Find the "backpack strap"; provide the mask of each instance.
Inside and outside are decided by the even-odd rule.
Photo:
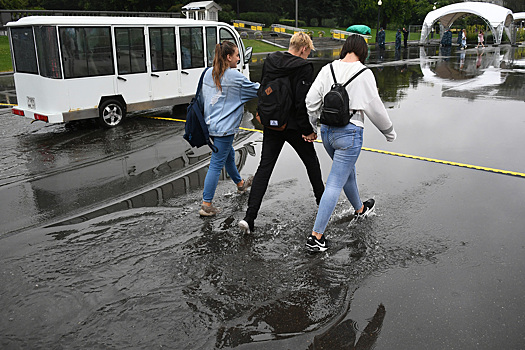
[[[345,87],[353,80],[358,76],[364,71],[368,69],[369,68],[365,67],[362,69],[348,80],[343,86],[344,87]],[[334,79],[335,81],[335,77],[334,75]],[[333,74],[333,69],[332,72]]]
[[[206,72],[210,67],[207,67],[203,72],[200,77],[197,89],[195,96],[196,97],[198,97],[202,88],[203,80],[204,76]]]
[[[199,109],[198,118],[199,122],[204,133],[205,138],[208,140],[208,144],[214,153],[218,153],[218,148],[212,143],[210,137],[209,138],[208,128],[206,124],[203,116],[200,110]],[[197,100],[202,88],[203,80],[204,76],[206,72],[210,67],[207,67],[203,72],[200,77],[197,89],[195,96],[195,100]]]
[[[333,63],[330,63],[330,67],[333,79],[334,80],[334,84],[337,84],[337,82],[336,78],[332,64]]]

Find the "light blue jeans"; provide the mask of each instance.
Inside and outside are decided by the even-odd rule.
[[[316,233],[323,234],[325,229],[338,201],[342,189],[355,210],[360,209],[363,204],[360,198],[356,179],[355,164],[359,156],[361,150],[363,139],[363,128],[354,125],[351,123],[343,127],[336,127],[324,125],[321,126],[321,136],[324,147],[333,161],[331,170],[327,180],[326,186],[320,203],[313,230]]]
[[[232,146],[235,134],[229,136],[224,136],[220,137],[216,136],[212,137],[214,144],[218,149],[218,152],[212,152],[209,168],[204,182],[203,201],[210,202],[213,200],[216,188],[217,187],[221,171],[225,167],[227,172],[230,177],[237,185],[242,179],[235,164],[235,151]]]

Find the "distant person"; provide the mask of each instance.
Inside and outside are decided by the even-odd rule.
[[[480,44],[482,47],[486,47],[484,45],[484,34],[482,30],[480,30],[478,34],[478,43],[476,47],[477,48],[478,48]]]
[[[458,33],[457,42],[458,47],[461,47],[462,40],[462,36],[463,30],[462,28]]]
[[[385,49],[385,37],[386,37],[384,29],[381,27],[377,37],[378,45],[380,49]]]
[[[467,40],[466,30],[464,29],[462,30],[461,45],[461,49],[466,49],[467,47],[466,38]]]
[[[407,42],[408,40],[409,32],[405,29],[407,28],[403,27],[402,32],[403,32],[404,48],[407,48],[408,46]]]
[[[281,131],[268,127],[264,127],[262,150],[260,162],[254,178],[248,202],[248,207],[244,219],[238,222],[238,226],[247,233],[254,231],[254,222],[257,216],[274,168],[285,142],[293,148],[300,158],[306,168],[309,179],[312,186],[316,202],[319,203],[324,190],[324,184],[322,178],[320,166],[314,146],[310,141],[317,138],[316,132],[309,121],[305,101],[306,96],[314,77],[314,65],[306,60],[314,46],[312,40],[307,34],[299,32],[291,36],[288,51],[284,52],[280,51],[272,53],[265,59],[262,71],[261,82],[263,86],[269,81],[281,77],[288,77],[293,98],[291,112],[285,128]],[[358,34],[351,37],[360,37]]]
[[[232,146],[234,138],[242,119],[244,110],[244,103],[256,97],[259,84],[252,82],[236,69],[237,63],[240,59],[238,47],[230,41],[225,41],[215,46],[215,54],[213,64],[213,68],[207,71],[203,80],[202,93],[199,97],[199,102],[203,107],[205,120],[214,145],[218,148],[218,152],[212,152],[209,168],[204,181],[203,200],[199,212],[200,216],[214,216],[220,211],[212,203],[221,171],[225,167],[228,174],[235,184],[239,193],[244,193],[251,184],[251,179],[242,180],[235,163],[235,152]]]
[[[444,47],[451,47],[452,43],[452,34],[450,30],[451,29],[447,29],[443,35],[441,41],[441,45]]]
[[[398,29],[396,34],[395,41],[395,49],[398,50],[401,48],[401,31],[402,30]]]
[[[367,217],[375,209],[375,202],[373,198],[362,203],[358,190],[355,165],[362,147],[365,116],[381,131],[389,142],[396,140],[396,132],[378,93],[377,84],[373,73],[370,69],[366,69],[346,87],[350,102],[349,109],[355,112],[347,125],[339,127],[321,124],[321,136],[324,148],[333,161],[330,173],[327,179],[326,187],[321,200],[313,229],[306,242],[307,249],[314,251],[323,251],[327,249],[324,233],[342,190],[350,202],[355,211],[355,217]],[[330,90],[334,83],[331,68],[338,82],[342,84],[364,68],[364,62],[368,55],[368,46],[363,37],[356,35],[352,35],[345,40],[339,59],[322,68],[311,87],[306,98],[306,104],[311,123],[315,124],[321,113],[324,101],[324,97]]]

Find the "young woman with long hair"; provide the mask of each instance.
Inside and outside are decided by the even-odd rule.
[[[244,108],[244,103],[256,97],[259,84],[252,82],[235,69],[240,58],[238,47],[229,40],[216,45],[212,69],[207,71],[203,80],[202,93],[199,97],[199,102],[203,107],[205,120],[208,127],[210,136],[218,150],[212,154],[208,171],[204,182],[203,199],[199,212],[200,216],[215,216],[219,210],[212,203],[222,168],[225,167],[228,174],[237,186],[237,191],[242,194],[251,184],[251,178],[246,180],[242,179],[235,164],[235,152],[232,146],[235,134],[237,132],[242,119]]]
[[[355,165],[360,153],[363,141],[364,115],[381,131],[388,141],[394,141],[396,137],[393,125],[379,96],[374,75],[370,69],[366,69],[350,83],[345,87],[350,99],[349,109],[355,111],[347,126],[337,126],[321,125],[321,137],[325,149],[333,161],[330,173],[327,179],[325,190],[322,196],[312,233],[307,239],[306,246],[310,251],[323,251],[327,249],[324,233],[342,190],[354,208],[356,217],[368,216],[375,208],[375,202],[373,198],[362,203],[358,190]],[[368,55],[368,45],[360,35],[350,35],[344,44],[340,55],[340,59],[331,63],[338,83],[343,84],[364,68],[364,62]],[[334,82],[329,64],[322,68],[307,94],[306,103],[311,122],[315,125],[322,109],[324,96],[329,92]]]

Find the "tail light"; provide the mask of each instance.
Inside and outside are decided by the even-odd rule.
[[[24,113],[24,111],[13,108],[12,111],[12,113],[16,115],[22,116],[26,115]]]
[[[39,120],[41,121],[48,122],[48,116],[43,115],[35,113],[34,116],[35,120]]]

